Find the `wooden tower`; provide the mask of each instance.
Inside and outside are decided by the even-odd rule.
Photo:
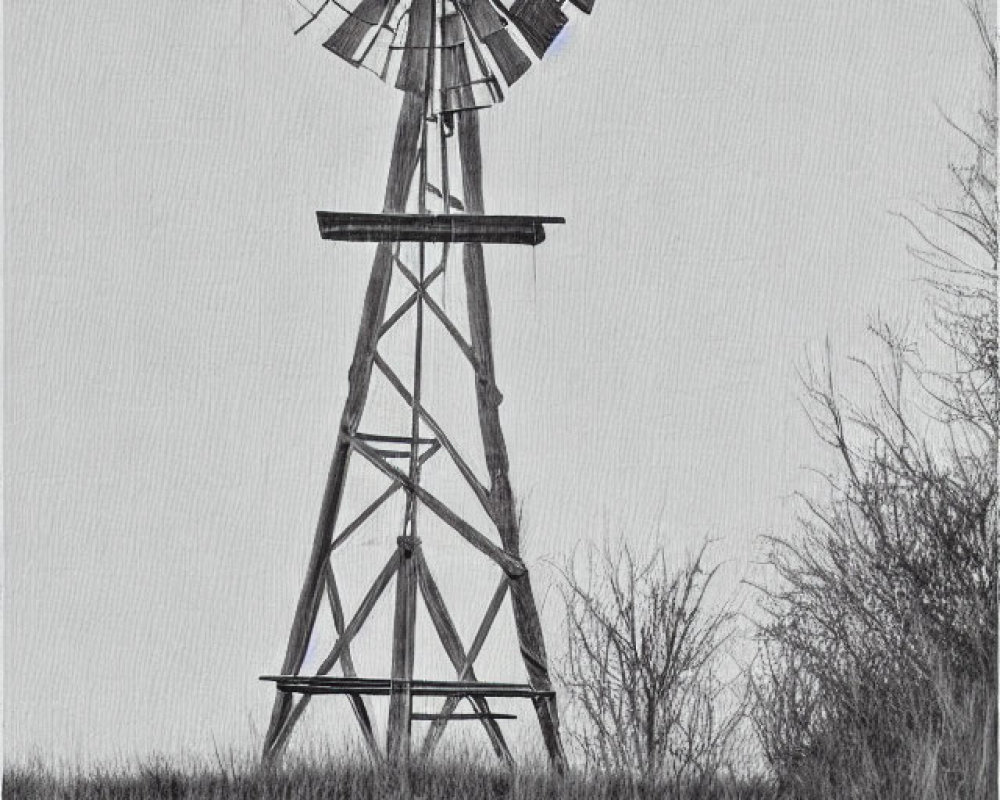
[[[421,752],[430,756],[450,720],[474,720],[482,725],[497,756],[509,762],[512,756],[497,720],[510,717],[491,711],[490,699],[518,697],[532,702],[551,763],[560,770],[564,764],[555,695],[550,679],[542,629],[527,569],[520,558],[519,529],[499,413],[501,398],[495,379],[483,244],[536,245],[544,241],[544,224],[564,222],[561,218],[486,215],[483,197],[478,111],[504,98],[494,67],[509,87],[543,54],[567,21],[560,0],[518,0],[509,6],[497,0],[317,0],[295,32],[322,30],[322,45],[353,65],[368,68],[403,91],[382,214],[318,212],[319,231],[324,239],[377,243],[349,377],[349,387],[312,548],[280,675],[262,676],[278,688],[262,754],[267,761],[279,756],[313,695],[346,695],[371,753],[381,758],[366,697],[389,696],[386,754],[392,763],[410,758],[412,721],[431,721]],[[424,319],[434,316],[469,364],[488,476],[483,482],[423,402]],[[498,567],[496,587],[472,642],[463,643],[430,568],[418,531],[425,513],[449,528]],[[346,617],[331,561],[332,556],[397,491],[405,496],[405,512],[395,531],[386,532],[388,560],[356,610]],[[500,608],[509,598],[527,682],[493,683],[478,681],[474,665]],[[358,677],[350,647],[382,595],[395,583],[390,676]],[[421,483],[422,466],[443,450],[497,531],[480,532]],[[415,620],[418,594],[455,672],[442,680],[414,679]],[[374,370],[378,370],[408,409],[409,430],[359,430]],[[388,480],[386,489],[353,520],[339,520],[352,457],[366,460]],[[429,292],[456,250],[460,250],[467,302],[468,337]],[[407,315],[414,315],[412,380],[408,386],[379,351],[380,339]],[[313,675],[300,674],[322,605],[328,604],[338,639]],[[386,313],[392,277],[405,281],[410,294],[400,306]],[[439,714],[414,714],[413,697],[441,697]],[[573,0],[573,4],[589,14],[593,0]],[[471,704],[472,713],[455,713],[463,698]],[[341,677],[328,674],[339,664]],[[454,182],[449,168],[457,163]]]

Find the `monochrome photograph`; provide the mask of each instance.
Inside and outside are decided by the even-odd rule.
[[[601,0],[176,0],[169,2],[10,0],[4,4],[3,797],[10,798],[649,800],[988,800],[998,797],[997,526],[997,8],[993,0],[632,2]]]

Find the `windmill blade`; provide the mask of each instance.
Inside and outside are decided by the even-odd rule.
[[[375,74],[384,82],[394,83],[405,48],[409,7],[408,0],[394,1],[374,36],[366,47],[360,61],[356,65]]]
[[[457,0],[456,7],[469,23],[476,35],[481,40],[493,33],[506,27],[506,23],[489,0]]]
[[[344,59],[352,63],[357,63],[364,55],[361,45],[383,21],[385,17],[398,0],[363,0],[358,6],[324,43],[324,47]]]
[[[469,70],[464,47],[465,37],[465,28],[461,18],[456,14],[442,18],[441,85],[443,93],[443,107],[446,112],[475,107],[473,93],[470,85]]]
[[[359,66],[372,72],[382,80],[386,82],[394,55],[398,56],[400,49],[393,48],[399,37],[398,22],[392,22],[392,14],[380,27],[371,43]]]
[[[512,0],[510,5],[502,0],[285,0],[293,12],[294,29],[354,66],[371,71],[384,81],[406,91],[425,92],[431,43],[441,54],[441,70],[435,69],[433,95],[436,110],[483,108],[503,100],[503,87],[495,72],[509,87],[521,78],[538,58],[542,58],[569,19],[561,9],[567,0]],[[595,0],[569,0],[575,8],[590,14]],[[455,75],[462,71],[470,77],[458,83]],[[455,47],[455,54],[445,55],[444,48]],[[443,43],[446,29],[449,43]]]
[[[560,0],[517,0],[509,9],[508,15],[538,57],[542,58],[550,45],[568,21],[568,17],[562,12]]]
[[[474,47],[474,41],[469,37],[463,17],[457,13],[448,15],[442,18],[442,37],[441,70],[442,110],[448,112],[486,108],[501,98],[497,98],[493,90],[494,79],[487,73],[473,79],[469,62],[466,44]]]
[[[412,0],[409,9],[406,40],[396,84],[398,89],[423,93],[425,89],[427,62],[433,32],[434,10],[432,0]]]
[[[313,38],[318,30],[321,41],[329,37],[346,16],[344,9],[330,0],[285,0],[284,5],[290,18],[294,35],[307,34],[307,38]],[[331,22],[331,18],[335,18],[335,22]]]
[[[530,59],[516,44],[508,31],[503,28],[482,39],[508,85],[512,85],[533,65]]]
[[[358,66],[367,53],[385,21],[402,0],[287,0],[286,5],[291,8],[294,34],[319,44],[354,66]]]
[[[530,59],[516,44],[506,29],[507,23],[488,0],[456,0],[455,7],[464,20],[469,31],[469,42],[478,57],[476,40],[482,42],[487,48],[508,85],[511,85],[529,69],[532,63]]]

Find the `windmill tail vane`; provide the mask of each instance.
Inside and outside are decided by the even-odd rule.
[[[440,49],[439,70],[440,101],[445,111],[461,108],[485,108],[504,100],[504,86],[511,86],[544,54],[568,22],[563,0],[516,0],[509,5],[497,0],[287,0],[295,33],[307,35],[351,65],[367,70],[400,90],[423,91],[416,83],[422,80],[428,49]],[[594,0],[571,0],[572,5],[587,14],[591,13]],[[460,84],[455,81],[460,71],[454,61],[465,60],[466,81]],[[437,42],[432,42],[435,16],[441,29]]]
[[[299,597],[280,674],[261,676],[277,688],[263,750],[264,760],[280,758],[296,725],[314,696],[339,695],[347,699],[372,758],[402,765],[410,758],[413,723],[429,722],[421,753],[430,757],[449,722],[477,720],[498,757],[512,764],[512,754],[498,722],[513,717],[490,707],[493,699],[530,699],[551,764],[561,770],[565,764],[555,694],[549,672],[542,627],[527,567],[520,555],[520,526],[499,410],[503,397],[497,386],[483,244],[536,246],[545,239],[545,225],[565,222],[561,217],[487,215],[484,208],[478,111],[504,98],[495,68],[509,87],[543,54],[567,22],[560,0],[516,0],[509,7],[497,0],[301,0],[296,28],[302,35],[319,33],[324,47],[355,66],[363,66],[403,90],[382,213],[316,212],[321,235],[326,240],[375,243],[376,248],[348,379],[348,389],[306,573]],[[425,385],[433,375],[426,366],[425,324],[436,320],[471,369],[468,384],[474,391],[486,478],[482,478],[425,401]],[[464,643],[431,568],[435,548],[422,542],[418,531],[443,532],[486,557],[485,567],[500,573],[471,642]],[[347,615],[333,563],[349,560],[350,541],[364,527],[390,550],[387,561],[354,610]],[[480,681],[475,664],[505,603],[510,608],[527,683]],[[351,651],[371,614],[394,582],[390,676],[360,677]],[[415,677],[418,595],[453,671],[446,679]],[[429,292],[443,279],[451,254],[460,252],[467,305],[466,331]],[[432,459],[481,507],[489,524],[485,531],[451,508],[434,485],[435,471],[423,469]],[[352,519],[344,500],[366,488],[347,479],[353,458],[389,484]],[[303,673],[308,654],[317,649],[317,621],[321,606],[328,604],[336,639],[312,675]],[[390,425],[387,418],[365,414],[374,373],[406,418]],[[406,317],[411,324],[402,357],[412,360],[407,382],[389,362],[401,356],[381,343]],[[377,741],[369,702],[379,696],[389,697],[385,752]],[[390,312],[388,292],[394,276],[403,280],[407,298]],[[438,698],[438,713],[414,711],[413,698]],[[449,166],[455,166],[461,185],[453,191]],[[571,0],[589,14],[593,0]],[[461,383],[448,375],[448,389],[456,393]],[[429,180],[432,157],[438,180]],[[472,712],[456,713],[463,700]],[[339,665],[342,676],[329,675]]]

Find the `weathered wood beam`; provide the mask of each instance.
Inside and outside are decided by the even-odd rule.
[[[386,320],[383,324],[379,332],[379,338],[384,337],[415,304],[419,298],[419,294],[413,293],[397,307],[397,308]]]
[[[510,720],[517,719],[517,715],[504,713],[496,713],[492,712],[488,713],[474,712],[476,713],[457,713],[449,715],[446,720],[451,721],[484,720]],[[415,712],[411,715],[411,719],[415,721],[435,721],[441,719],[440,715],[429,713]]]
[[[370,753],[377,761],[381,755],[374,733],[369,712],[363,697],[355,695],[350,697],[351,705]],[[327,560],[324,572],[326,590],[336,633],[341,637],[345,627],[345,619],[341,600],[335,577],[331,566]],[[345,677],[358,677],[349,646],[345,646],[340,659],[342,671]]]
[[[281,691],[296,694],[353,694],[383,696],[391,693],[393,680],[384,678],[359,678],[353,679],[324,676],[261,676],[261,680],[274,681]],[[530,698],[549,696],[552,692],[541,692],[526,684],[501,683],[477,681],[435,681],[415,679],[409,682],[413,696],[444,697],[509,697]]]
[[[414,630],[416,607],[416,558],[414,552],[420,545],[409,537],[400,537],[398,552],[400,566],[397,575],[392,652],[392,680],[387,731],[387,757],[391,764],[405,763],[410,757],[410,716],[412,709],[410,683],[412,679],[414,660]]]
[[[472,347],[479,365],[475,381],[480,427],[491,484],[489,494],[493,520],[497,527],[505,552],[519,558],[519,523],[509,476],[509,462],[499,416],[500,395],[496,388],[492,343],[491,316],[482,245],[469,242],[462,250]],[[524,573],[511,581],[511,594],[515,625],[530,684],[538,690],[551,690],[543,633],[528,574]],[[463,181],[463,196],[470,213],[483,213],[482,165],[478,112],[472,110],[455,113]],[[553,696],[535,704],[541,730],[552,765],[560,771],[565,770],[566,760],[560,735],[557,707]]]
[[[372,451],[384,458],[411,458],[411,451],[396,450],[392,450],[376,448]]]
[[[317,220],[321,237],[327,240],[357,242],[448,242],[452,243],[473,242],[489,244],[516,244],[534,246],[545,241],[545,224],[560,224],[566,221],[559,217],[509,216],[474,214],[372,214],[356,212],[339,212],[317,211]]]
[[[429,287],[439,276],[443,275],[446,267],[446,256],[444,256],[441,263],[430,272],[424,281],[424,286]],[[448,250],[447,242],[444,246],[445,254]]]
[[[415,644],[416,594],[416,564],[415,551],[419,551],[418,527],[418,505],[416,493],[410,490],[406,499],[406,512],[401,536],[397,539],[400,564],[397,576],[392,651],[392,678],[387,729],[387,756],[390,763],[402,767],[401,792],[410,795],[408,763],[410,756],[412,699],[409,686],[413,676]],[[428,117],[430,113],[430,97],[436,58],[434,21],[436,14],[436,0],[412,0],[408,23],[408,43],[412,43],[415,29],[427,23],[426,52],[417,56],[424,59],[423,93],[424,113],[419,153],[419,181],[417,197],[419,212],[426,213]],[[411,486],[419,486],[421,473],[419,456],[420,419],[418,411],[422,389],[423,331],[424,304],[418,296],[416,312],[413,377],[414,406],[411,410],[411,440],[408,481]],[[419,268],[421,281],[425,276],[426,247],[422,242],[419,246]],[[413,67],[406,62],[415,54],[406,51],[400,77]],[[371,453],[378,453],[375,449],[364,445]],[[399,261],[395,251],[392,259]]]
[[[371,442],[401,444],[411,444],[415,442],[418,444],[435,444],[436,440],[432,438],[419,437],[415,439],[407,435],[378,434],[358,432],[354,434],[357,438],[367,442]]]

